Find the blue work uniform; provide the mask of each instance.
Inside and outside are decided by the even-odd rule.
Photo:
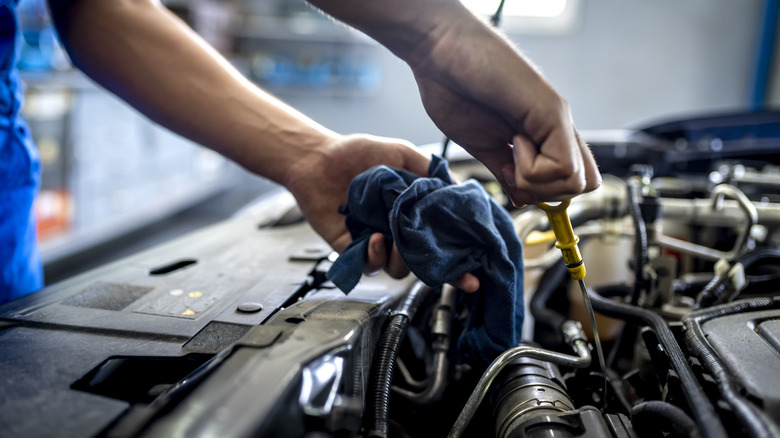
[[[36,223],[32,205],[40,184],[40,162],[38,152],[31,138],[29,129],[19,114],[23,99],[22,82],[15,66],[18,55],[20,39],[19,19],[16,10],[17,0],[0,0],[0,303],[15,299],[35,291],[43,287],[43,272],[41,258],[36,238]]]

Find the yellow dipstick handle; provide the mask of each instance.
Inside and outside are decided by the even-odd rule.
[[[552,205],[544,202],[537,204],[547,215],[557,241],[555,246],[561,250],[565,264],[570,273],[571,277],[576,280],[583,280],[587,272],[578,246],[579,238],[574,233],[571,222],[567,213],[567,209],[570,204],[571,200],[566,200],[556,205]]]

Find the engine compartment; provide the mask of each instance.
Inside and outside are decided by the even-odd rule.
[[[473,393],[485,392],[481,405],[474,406],[447,393],[440,400],[461,414],[450,430],[446,426],[417,435],[418,425],[426,418],[444,418],[424,410],[403,429],[408,436],[468,436],[533,437],[628,436],[779,436],[780,432],[777,403],[780,354],[778,339],[780,316],[777,182],[776,149],[779,118],[777,113],[752,115],[720,116],[665,123],[626,134],[621,142],[591,144],[605,178],[602,189],[574,199],[569,211],[588,272],[586,279],[606,357],[606,371],[599,368],[588,318],[576,283],[569,277],[544,214],[534,206],[513,211],[517,231],[525,243],[528,310],[523,343],[514,354],[500,356],[483,375],[493,374],[489,384],[477,386]],[[592,354],[577,364],[571,325],[582,323]],[[451,369],[447,379],[470,387],[475,384]],[[403,391],[396,391],[399,405],[414,403]],[[465,163],[465,176],[480,178],[479,171]],[[401,372],[401,382],[416,382]]]
[[[168,437],[172,436],[355,437],[673,437],[780,436],[780,209],[780,112],[704,116],[588,138],[605,179],[601,189],[575,198],[568,210],[588,272],[585,279],[605,355],[605,369],[600,368],[592,331],[578,286],[568,275],[545,214],[535,206],[513,208],[483,166],[452,148],[447,156],[452,172],[461,180],[473,178],[509,210],[524,247],[526,316],[521,344],[504,352],[487,367],[458,360],[454,346],[468,316],[461,292],[449,286],[431,288],[413,278],[397,281],[382,273],[363,277],[353,292],[343,295],[325,276],[335,256],[296,213],[291,196],[267,200],[230,221],[79,276],[0,308],[0,371],[5,389],[0,394],[0,428],[13,436]]]

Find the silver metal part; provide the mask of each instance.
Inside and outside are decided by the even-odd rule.
[[[564,341],[568,345],[573,345],[575,341],[581,340],[587,342],[587,338],[585,334],[582,326],[579,321],[571,320],[566,320],[562,325],[561,329]]]
[[[660,245],[669,248],[685,253],[711,260],[725,259],[730,261],[743,254],[752,228],[758,221],[758,210],[742,191],[733,186],[726,184],[722,184],[713,188],[710,208],[717,213],[723,211],[724,205],[724,196],[737,200],[737,204],[744,214],[743,221],[739,222],[738,234],[732,249],[727,252],[717,250],[704,246],[672,237],[659,234],[656,239]]]
[[[687,223],[693,225],[718,226],[729,226],[744,225],[746,221],[743,208],[735,200],[724,200],[720,210],[713,210],[711,199],[660,198],[663,218]],[[778,203],[766,202],[751,202],[757,213],[759,223],[769,226],[776,226],[780,224],[780,208]]]
[[[406,398],[411,402],[419,405],[423,405],[440,399],[446,385],[449,362],[447,355],[449,349],[452,315],[454,311],[456,302],[456,289],[450,285],[443,285],[442,294],[433,317],[432,328],[432,333],[435,337],[432,347],[433,352],[432,369],[425,383],[414,380],[404,365],[400,367],[402,375],[412,388],[423,390],[420,392],[415,392],[395,386],[392,387],[393,392]]]
[[[571,345],[578,356],[569,355],[540,348],[523,345],[507,350],[494,360],[483,374],[456,421],[448,436],[453,437],[461,437],[474,414],[487,393],[492,383],[498,375],[508,364],[517,359],[527,357],[537,359],[575,368],[584,368],[589,366],[591,362],[591,354],[586,342],[584,341],[585,335],[583,334],[570,337],[572,341]]]
[[[500,390],[496,398],[495,402],[496,438],[502,438],[516,436],[516,431],[528,421],[537,417],[556,414],[574,410],[574,404],[566,392],[563,384],[563,380],[557,367],[550,363],[528,358],[524,358],[513,362],[512,367],[508,373],[502,374]]]

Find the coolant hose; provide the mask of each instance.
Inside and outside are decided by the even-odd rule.
[[[633,324],[650,326],[655,332],[661,344],[664,348],[669,358],[672,367],[678,375],[683,392],[704,438],[726,438],[727,434],[712,404],[707,397],[695,376],[673,334],[662,317],[652,311],[643,309],[639,307],[610,300],[605,298],[598,293],[597,289],[590,289],[589,292],[594,310],[606,316],[624,320]]]
[[[722,397],[734,411],[738,419],[750,437],[775,437],[780,436],[780,431],[768,418],[765,413],[752,404],[740,393],[740,389],[732,373],[726,369],[717,353],[707,340],[701,326],[704,322],[722,316],[750,311],[766,310],[780,307],[780,298],[756,298],[742,300],[691,313],[682,319],[685,329],[685,341],[694,356],[699,358],[702,364],[715,379],[718,384]]]
[[[389,436],[388,429],[389,403],[394,367],[401,343],[405,336],[408,325],[420,303],[431,289],[421,282],[417,282],[412,288],[401,306],[391,314],[387,326],[384,330],[384,335],[379,344],[377,355],[374,362],[374,371],[372,375],[369,404],[367,412],[372,413],[368,430],[368,436],[385,438]]]
[[[687,413],[678,407],[667,402],[659,401],[645,401],[632,407],[631,412],[631,420],[634,430],[665,432],[669,432],[669,437],[674,438],[694,438],[700,436],[695,422],[689,417]]]

